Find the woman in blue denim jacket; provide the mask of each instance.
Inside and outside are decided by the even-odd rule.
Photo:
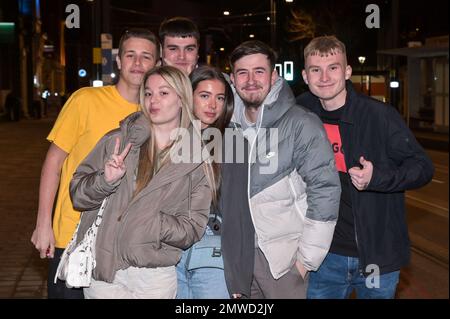
[[[229,295],[226,284],[224,274],[220,240],[221,216],[217,209],[218,195],[213,200],[209,222],[205,234],[201,240],[183,253],[180,261],[177,266],[178,288],[177,299],[228,299]],[[200,122],[203,134],[206,138],[207,147],[213,144],[221,148],[221,144],[214,143],[214,139],[208,140],[213,133],[220,134],[220,138],[224,137],[225,130],[228,126],[234,110],[234,101],[231,89],[223,74],[216,69],[205,65],[194,70],[190,75],[194,98],[194,114]],[[214,162],[212,164],[216,185],[220,185],[220,163]]]

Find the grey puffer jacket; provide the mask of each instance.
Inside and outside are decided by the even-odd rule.
[[[288,85],[282,78],[278,78],[262,105],[254,133],[249,138],[250,149],[247,192],[251,217],[258,240],[257,244],[268,261],[273,276],[276,280],[287,273],[298,259],[309,271],[316,271],[321,264],[329,249],[338,215],[340,195],[341,191],[339,177],[335,167],[334,156],[321,122],[316,115],[297,105],[292,92]],[[233,119],[235,127],[240,127],[243,122],[245,104],[235,91],[235,110]],[[221,193],[226,197],[226,188]]]
[[[74,207],[80,211],[84,211],[81,218],[77,240],[80,241],[95,218],[101,203],[105,197],[109,197],[97,235],[96,246],[96,266],[93,273],[94,279],[109,282],[113,282],[116,271],[130,266],[151,268],[175,265],[180,259],[182,250],[189,247],[201,238],[206,228],[211,202],[211,192],[201,163],[168,164],[162,167],[143,190],[133,198],[132,196],[135,184],[135,170],[138,164],[140,147],[149,137],[148,123],[142,113],[136,112],[124,119],[119,129],[111,131],[100,140],[94,149],[80,165],[76,171],[70,185],[70,191]],[[107,183],[104,178],[104,164],[113,151],[116,137],[121,138],[121,150],[129,141],[133,145],[125,161],[127,171],[123,178],[113,185]]]

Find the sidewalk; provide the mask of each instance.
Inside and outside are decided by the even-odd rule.
[[[2,152],[2,161],[0,161],[0,173],[2,177],[0,181],[0,217],[2,221],[0,225],[0,298],[46,298],[46,280],[47,262],[40,259],[30,240],[35,225],[36,213],[38,202],[38,188],[41,168],[48,146],[45,139],[54,121],[46,118],[41,120],[23,120],[13,123],[0,123],[0,148]]]

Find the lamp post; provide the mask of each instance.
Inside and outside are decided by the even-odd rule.
[[[361,65],[361,79],[360,84],[361,92],[363,92],[363,77],[364,69],[364,65],[366,58],[365,56],[360,56],[359,55],[358,60]]]
[[[271,0],[270,3],[270,15],[271,13],[270,20],[270,28],[271,40],[271,44],[272,48],[276,48],[277,41],[276,36],[276,14],[277,16],[276,0]]]

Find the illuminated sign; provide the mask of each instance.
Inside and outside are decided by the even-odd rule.
[[[79,77],[83,77],[82,78],[86,77],[87,73],[88,72],[84,69],[80,69],[78,72]]]
[[[292,81],[294,78],[293,62],[291,61],[285,61],[284,64],[284,78],[288,81]]]
[[[93,87],[102,87],[103,85],[103,81],[99,80],[94,80],[93,83]]]
[[[282,64],[278,63],[279,64],[275,64],[275,68],[280,76],[284,77],[285,80],[289,81],[293,81],[294,77],[294,65],[293,61],[286,61]]]
[[[0,43],[8,44],[14,42],[15,27],[15,23],[11,22],[0,22]]]
[[[391,81],[390,83],[390,87],[393,88],[399,88],[399,82],[397,81]]]

